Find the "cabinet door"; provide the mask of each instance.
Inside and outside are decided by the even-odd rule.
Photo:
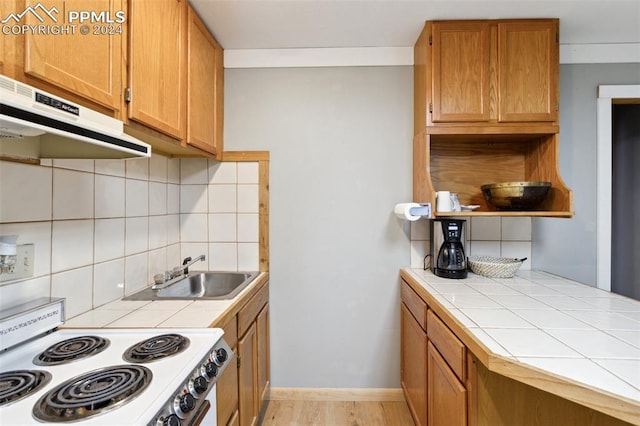
[[[420,326],[403,303],[401,306],[401,380],[407,402],[415,422],[417,426],[422,426],[427,425],[427,336]]]
[[[256,323],[254,322],[248,329],[244,335],[238,342],[238,354],[240,358],[240,363],[238,372],[239,384],[239,402],[240,426],[250,426],[257,423],[257,405],[258,401],[257,388],[257,361],[255,356],[257,349],[257,340]]]
[[[130,119],[141,123],[180,140],[184,139],[186,124],[186,24],[187,2],[178,0],[130,0],[129,17],[129,64],[128,73],[131,92],[128,114]]]
[[[257,335],[257,372],[258,394],[258,411],[261,409],[265,399],[270,380],[269,337],[269,306],[267,303],[256,319]]]
[[[516,22],[498,23],[499,63],[498,93],[499,105],[499,122],[553,121],[557,119],[558,62],[557,21]]]
[[[123,36],[126,32],[125,22],[111,24],[88,24],[83,27],[89,30],[89,34],[80,34],[80,25],[77,25],[75,34],[25,34],[24,71],[27,77],[33,77],[101,105],[109,110],[118,111],[117,117],[121,108]],[[117,11],[127,11],[123,0],[57,0],[46,2],[48,8],[57,7],[61,17],[64,10],[108,11],[111,18],[115,20]],[[33,14],[28,14],[25,18],[30,25],[36,25],[40,23]],[[31,7],[39,4],[37,1],[31,0],[25,3]]]
[[[432,344],[428,343],[427,355],[428,361],[428,426],[466,426],[466,391],[464,387],[458,380],[455,375],[450,369],[444,360]]]
[[[432,122],[481,122],[489,120],[490,50],[490,26],[488,22],[469,21],[471,22],[438,22],[433,24],[432,42],[433,46],[432,95],[433,95],[432,116]]]
[[[215,155],[220,158],[222,151],[222,143],[223,79],[223,58],[222,49],[208,31],[193,9],[188,7],[188,35],[187,82],[188,88],[187,143],[198,148]]]
[[[216,390],[217,422],[222,425],[226,424],[231,419],[238,410],[238,371],[236,358],[235,358],[218,379],[216,383]],[[238,355],[238,351],[234,347],[234,353],[237,358]]]

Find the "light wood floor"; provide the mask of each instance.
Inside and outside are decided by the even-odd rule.
[[[333,401],[293,401],[271,400],[268,404],[261,426],[305,426],[309,425],[320,426],[413,426],[414,424],[407,406],[406,402],[373,402]]]

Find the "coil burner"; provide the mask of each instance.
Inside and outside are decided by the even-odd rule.
[[[63,364],[97,354],[108,348],[110,344],[109,340],[101,337],[88,335],[71,338],[61,341],[49,347],[33,359],[34,364],[44,366]]]
[[[52,377],[49,372],[38,370],[17,370],[0,373],[0,406],[5,406],[21,399],[37,391],[50,382]]]
[[[175,355],[188,348],[190,342],[188,338],[178,334],[162,334],[164,335],[155,336],[140,342],[128,348],[123,355],[123,360],[134,363],[147,363]]]
[[[33,414],[36,419],[46,422],[70,422],[87,419],[121,406],[131,401],[141,394],[151,382],[152,376],[152,371],[143,366],[133,365],[118,365],[91,371],[63,382],[40,398],[36,403],[33,409]]]

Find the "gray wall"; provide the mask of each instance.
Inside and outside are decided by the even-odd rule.
[[[399,268],[410,262],[408,226],[391,215],[396,202],[410,201],[412,184],[412,93],[413,79],[411,67],[365,67],[361,68],[225,69],[225,150],[269,150],[271,154],[270,181],[271,351],[272,387],[399,387]]]
[[[594,286],[596,282],[596,111],[597,88],[599,85],[632,84],[640,84],[640,64],[582,64],[578,65],[560,65],[560,172],[565,182],[573,191],[575,216],[571,220],[534,218],[532,232],[532,248],[533,268],[547,271]]]

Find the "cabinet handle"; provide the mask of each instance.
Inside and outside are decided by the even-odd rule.
[[[241,364],[241,357],[239,356],[236,357],[237,361],[237,368],[240,368]]]
[[[132,97],[131,89],[132,88],[128,87],[126,89],[125,87],[124,98],[125,102],[131,102],[131,95]]]

